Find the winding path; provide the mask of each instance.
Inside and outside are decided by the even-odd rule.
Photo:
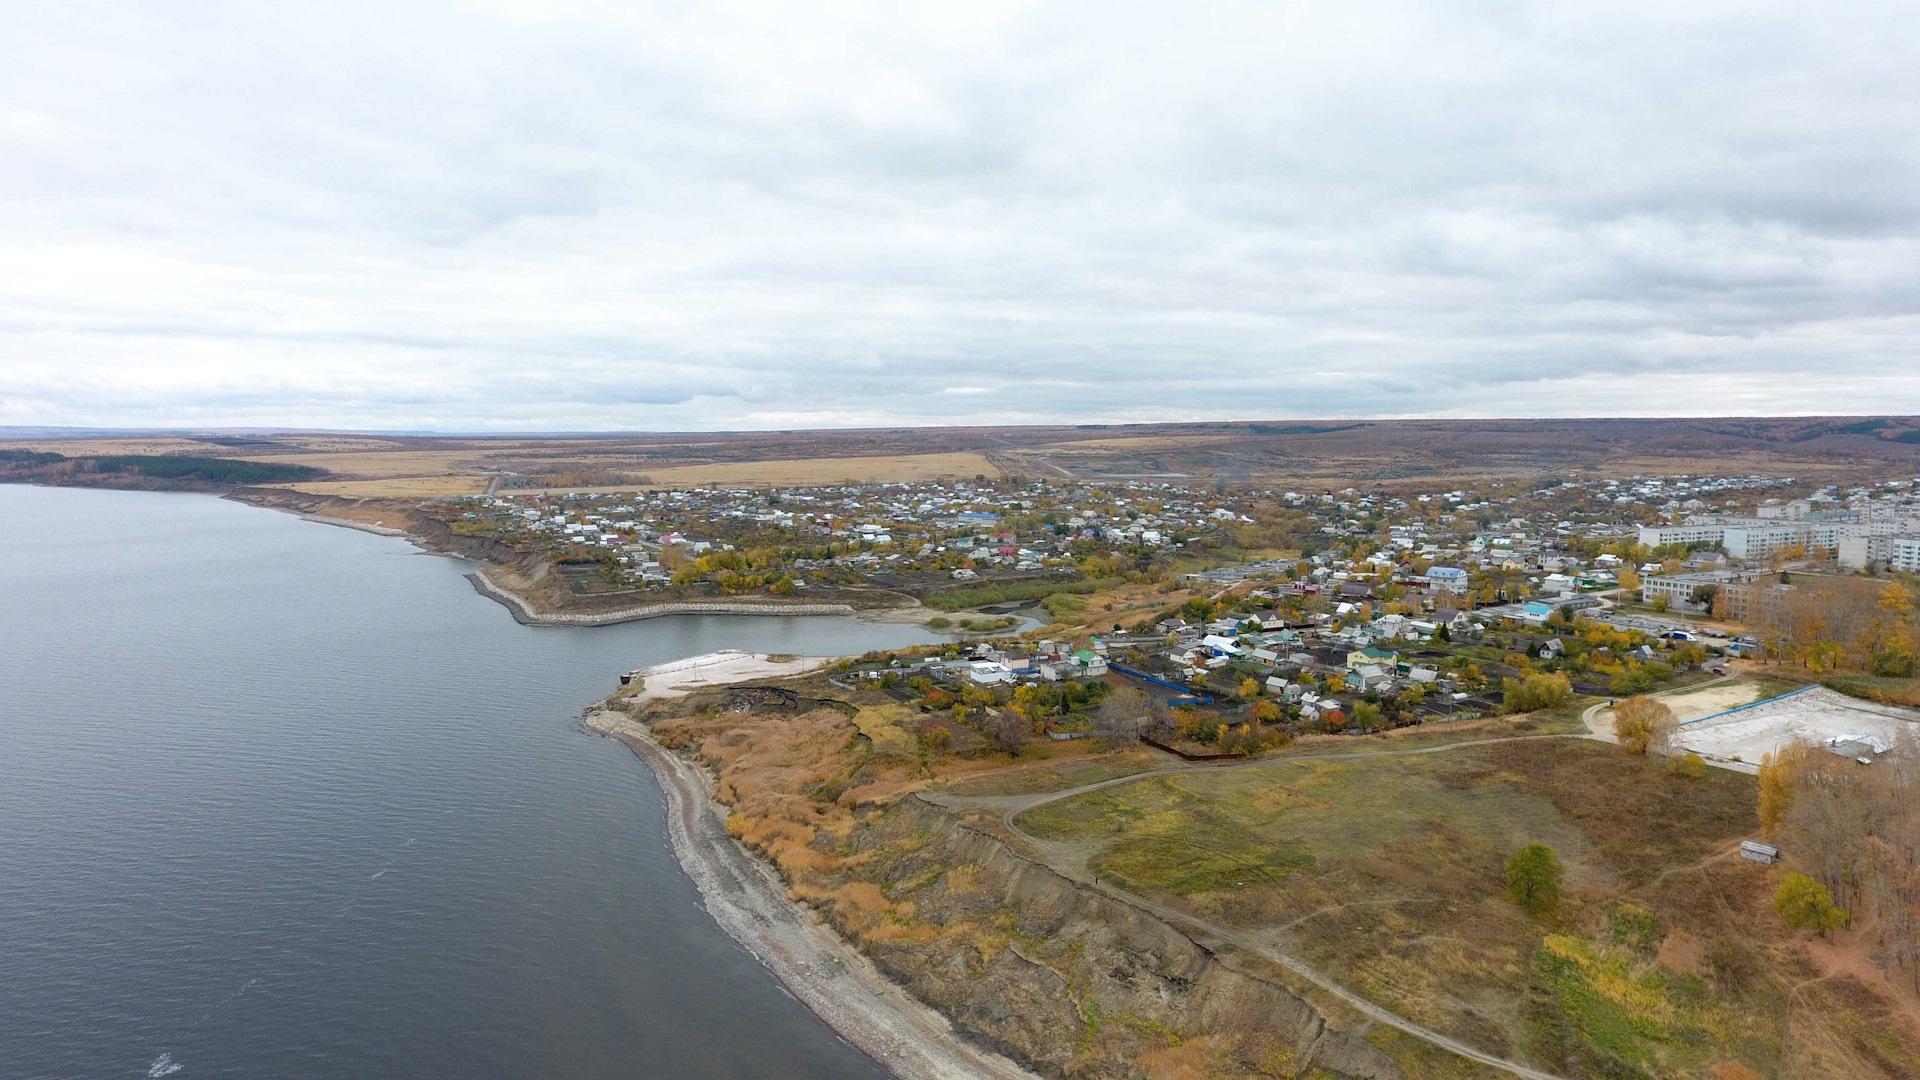
[[[1589,733],[1588,737],[1601,741],[1617,744],[1617,740],[1610,726],[1603,731],[1596,721],[1599,712],[1613,706],[1614,699],[1603,702],[1597,702],[1584,710],[1581,718]],[[1732,672],[1715,678],[1687,686],[1655,693],[1647,696],[1659,698],[1692,692],[1739,678],[1741,673]]]
[[[1195,929],[1215,939],[1282,966],[1370,1018],[1449,1052],[1529,1080],[1566,1080],[1570,1079],[1494,1055],[1392,1012],[1352,992],[1298,958],[1279,951],[1212,922],[1095,879],[1087,883],[1118,900]],[[1474,746],[1539,739],[1594,737],[1587,734],[1513,736],[1473,740],[1400,750],[1340,752],[1271,759],[1224,766],[1186,765],[1150,770],[1059,791],[1021,796],[940,796],[923,793],[922,797],[952,808],[989,808],[1002,810],[1002,822],[1010,833],[1045,849],[1045,842],[1019,828],[1014,819],[1027,810],[1055,801],[1156,776],[1227,771],[1274,766],[1295,761],[1324,761],[1433,754]]]
[[[1217,924],[1093,878],[1089,884],[1112,897],[1194,929],[1284,967],[1372,1019],[1458,1055],[1529,1080],[1562,1080],[1566,1078],[1497,1056],[1398,1015],[1350,991],[1296,957],[1257,942]],[[1597,713],[1612,702],[1597,702],[1581,712],[1586,733],[1497,737],[1400,750],[1360,751],[1302,755],[1221,766],[1185,765],[1154,769],[1058,791],[1024,796],[922,796],[952,808],[989,808],[1002,810],[1002,822],[1008,832],[1045,849],[1045,842],[1019,828],[1014,819],[1028,810],[1056,801],[1152,777],[1270,767],[1292,761],[1342,760],[1434,754],[1475,746],[1537,739],[1576,738],[1614,742],[1613,734],[1596,726]],[[1715,679],[1654,695],[1660,697],[1701,689],[1739,677],[1736,672]]]

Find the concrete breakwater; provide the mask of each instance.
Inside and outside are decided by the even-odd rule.
[[[477,592],[503,604],[518,623],[533,626],[602,626],[676,615],[840,616],[850,616],[857,613],[852,606],[844,604],[799,604],[779,602],[722,601],[702,602],[665,602],[599,613],[549,614],[536,612],[524,599],[495,585],[480,571],[465,575]]]

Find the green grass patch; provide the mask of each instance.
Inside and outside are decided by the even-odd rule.
[[[1084,611],[1090,603],[1083,596],[1062,592],[1049,595],[1042,601],[1042,605],[1053,619],[1061,620]]]
[[[1023,814],[1017,823],[1025,830],[1044,839],[1091,841],[1101,845],[1097,869],[1133,891],[1187,895],[1271,880],[1274,874],[1364,855],[1425,831],[1429,821],[1445,821],[1484,842],[1490,850],[1507,851],[1539,838],[1561,848],[1585,846],[1577,832],[1563,825],[1549,800],[1519,792],[1508,779],[1459,755],[1440,754],[1359,762],[1275,761],[1270,767],[1224,772],[1197,771],[1155,777],[1049,803]]]
[[[1600,1066],[1564,1075],[1633,1076],[1650,1061],[1657,1077],[1701,1075],[1666,1066],[1737,1060],[1765,1063],[1767,1025],[1779,1026],[1778,1001],[1730,997],[1704,976],[1661,969],[1656,959],[1668,928],[1720,917],[1710,904],[1682,916],[1670,908],[1712,893],[1694,879],[1668,876],[1656,889],[1642,888],[1664,873],[1696,865],[1752,829],[1754,780],[1738,773],[1679,782],[1657,763],[1584,739],[1526,738],[1425,754],[1334,759],[1276,758],[1248,768],[1182,770],[1072,796],[1028,810],[1016,823],[1110,883],[1266,937],[1371,1000],[1490,1051],[1547,1065],[1531,1048]],[[1568,897],[1554,913],[1532,916],[1506,900],[1503,864],[1510,853],[1533,840],[1552,846],[1567,869]],[[1654,992],[1652,1030],[1640,1014],[1600,1008],[1593,993],[1638,1003]],[[1526,718],[1537,726],[1577,724],[1580,701]],[[1407,1075],[1454,1076],[1436,1059]],[[1576,942],[1557,952],[1540,952],[1550,934]],[[1566,954],[1590,958],[1592,971],[1568,969]],[[1381,748],[1406,749],[1407,739],[1382,740]],[[1534,1000],[1555,995],[1564,1001],[1549,1008]]]
[[[1158,835],[1118,848],[1099,861],[1101,875],[1135,891],[1150,887],[1181,895],[1238,889],[1257,884],[1271,884],[1288,872],[1312,870],[1315,858],[1301,845],[1282,843],[1270,845],[1224,845],[1213,839]]]
[[[1882,703],[1920,707],[1920,678],[1903,678],[1861,675],[1830,676],[1822,681],[1822,685],[1849,696]]]
[[[1036,794],[1068,789],[1146,771],[1159,765],[1158,761],[1137,750],[1066,761],[1041,767],[1009,769],[981,776],[958,780],[940,789],[941,793],[965,796],[990,796]]]
[[[1740,1059],[1771,1076],[1779,1058],[1777,1036],[1736,1001],[1713,992],[1697,975],[1676,975],[1657,966],[1644,951],[1622,944],[1602,943],[1572,935],[1548,935],[1536,950],[1532,965],[1529,1021],[1534,1055],[1576,1075],[1637,1080],[1704,1075],[1711,1064]]]
[[[1074,594],[1085,595],[1120,585],[1123,579],[1111,578],[1074,581],[1021,583],[996,586],[982,586],[947,590],[927,596],[924,601],[927,606],[950,612],[990,604],[1029,600],[1039,600],[1059,594]]]

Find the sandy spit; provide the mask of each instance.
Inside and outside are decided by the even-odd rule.
[[[787,901],[785,887],[773,870],[726,834],[722,809],[712,798],[707,773],[655,743],[645,726],[614,710],[594,707],[584,715],[587,729],[627,743],[649,766],[665,794],[669,837],[678,862],[700,891],[705,906],[717,923],[769,968],[795,996],[846,1039],[902,1080],[1038,1080],[1035,1075],[1004,1056],[968,1042],[940,1013],[913,998],[806,909]]]

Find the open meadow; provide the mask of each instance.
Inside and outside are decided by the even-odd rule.
[[[1695,780],[1673,776],[1660,762],[1582,739],[1526,739],[1425,754],[1331,761],[1295,759],[1228,771],[1195,770],[1146,778],[1044,803],[1014,818],[1052,864],[1232,929],[1306,962],[1367,999],[1485,1050],[1567,1076],[1668,1077],[1769,1076],[1907,1076],[1920,1042],[1896,1027],[1872,1034],[1891,1006],[1861,986],[1830,980],[1811,990],[1812,968],[1769,910],[1775,872],[1737,858],[1738,842],[1755,832],[1755,784],[1748,776],[1716,769]],[[1564,898],[1555,911],[1531,915],[1507,899],[1503,863],[1531,841],[1552,847],[1565,869]],[[1411,1058],[1410,1075],[1476,1076],[1480,1067],[1443,1055]]]
[[[558,489],[522,489],[526,494],[559,490],[624,491],[657,488],[722,487],[761,488],[909,482],[943,479],[971,479],[977,476],[999,477],[999,469],[977,452],[933,454],[733,462],[646,469],[646,483]]]
[[[510,487],[571,490],[668,486],[788,486],[1010,476],[1070,480],[1136,480],[1310,488],[1471,483],[1572,470],[1603,476],[1712,471],[1819,477],[1884,465],[1904,473],[1920,463],[1920,446],[1815,417],[1726,420],[1391,420],[769,431],[462,436],[302,432],[121,434],[107,437],[54,433],[0,440],[0,449],[52,451],[76,458],[92,454],[186,454],[307,465],[329,470],[328,482],[414,479],[410,489],[363,487],[336,492],[361,497],[406,497],[422,491],[460,493],[463,484],[426,485],[431,478],[510,477]]]

